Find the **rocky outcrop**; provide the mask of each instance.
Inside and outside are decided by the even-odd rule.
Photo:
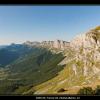
[[[43,46],[47,46],[52,48],[63,49],[63,50],[67,48],[69,46],[69,42],[68,42],[61,40],[56,40],[54,41],[43,41],[42,44]]]
[[[94,48],[99,48],[100,46],[100,29],[98,28],[94,28],[96,29],[93,29],[88,32],[87,33],[78,35],[77,37],[70,42],[70,46],[75,48],[76,49],[80,48],[81,47],[88,49],[91,48],[89,49]]]
[[[52,47],[53,47],[54,41],[43,41],[42,40],[41,45],[45,47],[45,46]]]
[[[81,64],[81,69],[83,69],[83,75],[86,76],[90,76],[95,74],[98,73],[98,72],[100,69],[99,65],[100,67],[100,26],[97,27],[91,30],[84,34],[79,35],[74,39],[70,42],[70,46],[72,47],[76,54],[75,53],[76,58],[76,62],[80,62],[82,65]]]

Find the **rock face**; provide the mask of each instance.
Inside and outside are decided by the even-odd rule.
[[[61,40],[56,40],[54,41],[48,41],[36,42],[32,42],[28,41],[24,43],[25,45],[34,46],[40,46],[44,47],[55,48],[64,50],[65,49],[69,46],[69,42],[68,42]]]
[[[43,41],[42,44],[44,46],[48,46],[52,48],[63,49],[63,50],[67,48],[69,46],[69,42],[68,42],[61,40],[56,40],[54,41]]]
[[[70,42],[70,46],[74,49],[72,50],[75,50],[76,54],[75,53],[76,63],[78,63],[80,62],[81,63],[81,67],[83,70],[83,75],[86,76],[93,75],[99,72],[100,70],[100,66],[99,68],[100,64],[100,26],[96,27],[96,28],[91,30],[84,34],[80,35],[79,35],[74,39]]]
[[[96,28],[91,30],[85,34],[78,35],[76,38],[71,41],[70,46],[76,48],[77,49],[81,47],[86,48],[96,48],[100,47],[100,29]]]

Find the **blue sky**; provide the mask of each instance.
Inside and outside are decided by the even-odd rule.
[[[100,7],[98,6],[69,6],[65,5],[67,6],[0,6],[0,44],[9,44],[13,42],[17,43],[21,43],[28,40],[33,41],[51,40],[60,39],[64,40],[69,41],[74,38],[77,34],[83,33],[96,26],[100,25]]]

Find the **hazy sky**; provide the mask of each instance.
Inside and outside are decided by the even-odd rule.
[[[88,31],[88,29],[89,29],[98,25],[100,25],[100,7],[98,6],[0,6],[0,45],[3,44],[8,44],[13,42],[17,43],[21,43],[28,40],[33,41],[51,40],[60,39],[68,41],[72,39],[78,34]]]

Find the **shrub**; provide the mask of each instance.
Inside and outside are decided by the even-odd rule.
[[[94,92],[91,87],[85,87],[81,89],[78,91],[78,94],[85,95],[93,95],[94,93]]]
[[[100,95],[100,85],[98,85],[95,90],[95,95]]]

